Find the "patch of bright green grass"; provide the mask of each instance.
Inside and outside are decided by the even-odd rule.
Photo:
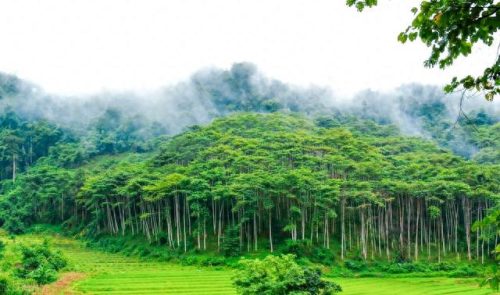
[[[51,239],[53,247],[62,250],[70,262],[72,270],[86,273],[88,278],[75,283],[72,287],[75,293],[92,294],[237,294],[231,282],[232,270],[227,268],[220,269],[205,267],[183,266],[169,262],[159,262],[100,251],[84,247],[80,242],[67,238],[55,237]],[[343,291],[341,295],[414,295],[421,294],[428,295],[449,294],[486,295],[495,294],[488,289],[478,287],[478,279],[428,278],[328,278],[342,285]],[[25,236],[19,239],[40,240],[40,238]]]
[[[450,294],[471,295],[483,295],[496,294],[486,288],[478,288],[478,279],[464,279],[442,278],[335,278],[334,281],[342,286],[343,290],[342,295],[432,295]]]
[[[231,281],[232,272],[228,269],[217,270],[213,268],[203,267],[180,266],[176,264],[164,262],[145,261],[135,257],[128,257],[121,254],[113,254],[84,248],[76,242],[68,239],[60,238],[55,240],[53,245],[62,250],[76,271],[88,273],[90,277],[74,284],[73,289],[84,293],[95,294],[232,294],[236,293]]]

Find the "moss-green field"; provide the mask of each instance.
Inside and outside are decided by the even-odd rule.
[[[363,294],[384,295],[426,295],[449,294],[468,294],[472,295],[487,294],[495,294],[486,288],[478,288],[478,284],[476,280],[472,279],[431,278],[360,278],[350,279],[340,278],[335,281],[341,285],[344,290],[343,295],[359,295]]]
[[[69,286],[57,291],[56,294],[213,294],[237,294],[231,283],[232,273],[230,269],[218,269],[203,267],[184,266],[164,262],[144,261],[139,259],[118,254],[113,254],[86,248],[77,241],[65,238],[53,238],[52,245],[56,248],[62,250],[70,262],[72,272],[85,273],[85,278],[72,282]],[[343,286],[343,295],[368,294],[378,295],[421,294],[429,295],[436,294],[463,294],[478,295],[495,294],[486,288],[479,288],[476,279],[428,278],[336,278],[331,279]],[[23,240],[29,239],[34,240],[38,238],[24,236]]]
[[[112,254],[84,248],[73,241],[65,239],[60,239],[53,245],[63,251],[68,258],[75,271],[89,274],[84,280],[74,283],[72,289],[77,292],[93,294],[236,294],[231,282],[231,272],[227,270],[218,270],[205,267],[194,267],[182,266],[170,263],[143,261],[137,258],[127,257],[120,254]]]

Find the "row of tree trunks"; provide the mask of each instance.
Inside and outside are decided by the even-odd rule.
[[[254,206],[241,206],[236,208],[237,200],[212,198],[208,207],[203,203],[196,203],[196,209],[185,194],[176,194],[173,198],[153,201],[147,201],[137,198],[105,199],[101,205],[93,208],[90,214],[85,214],[82,206],[82,220],[91,216],[97,219],[96,226],[97,233],[103,230],[113,234],[143,234],[149,241],[157,240],[160,235],[166,235],[166,244],[170,247],[180,248],[187,252],[191,242],[198,249],[207,249],[207,240],[214,239],[219,251],[224,240],[225,229],[229,226],[239,226],[240,247],[243,251],[245,243],[247,251],[259,251],[261,238],[267,236],[268,251],[274,251],[275,239],[283,240],[287,231],[293,241],[308,239],[314,244],[330,249],[331,240],[338,240],[340,245],[340,258],[345,259],[351,251],[359,250],[363,259],[385,256],[388,260],[396,250],[407,258],[418,261],[427,250],[427,258],[437,257],[438,261],[453,252],[458,258],[461,253],[465,253],[468,260],[475,258],[483,262],[488,258],[497,235],[486,229],[476,231],[473,235],[472,224],[477,221],[482,220],[491,206],[489,200],[479,198],[471,199],[464,196],[456,199],[450,199],[440,203],[434,200],[415,198],[402,194],[394,198],[387,197],[379,204],[357,201],[342,196],[332,214],[329,208],[322,208],[315,203],[313,197],[309,196],[310,204],[302,204],[293,199],[281,197],[270,208],[259,203]],[[63,195],[60,206],[61,218],[66,214]],[[212,218],[212,233],[207,233],[207,222]],[[459,247],[459,240],[464,240],[465,247]],[[282,228],[274,234],[273,229]]]

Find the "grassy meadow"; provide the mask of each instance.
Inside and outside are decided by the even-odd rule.
[[[232,273],[228,270],[216,270],[211,268],[183,266],[170,263],[149,261],[145,261],[138,258],[98,251],[82,247],[75,241],[61,238],[54,241],[54,246],[62,250],[65,254],[73,268],[77,272],[82,272],[87,274],[86,278],[73,284],[70,288],[77,293],[94,294],[236,294],[231,282]]]
[[[73,274],[71,280],[62,284],[55,288],[46,288],[38,293],[47,295],[52,294],[237,294],[231,282],[232,269],[226,268],[183,266],[167,262],[159,262],[132,257],[119,254],[104,252],[85,247],[77,240],[56,236],[50,239],[53,247],[62,251],[69,261],[68,274]],[[428,295],[439,294],[461,294],[480,295],[495,294],[488,289],[478,287],[478,279],[436,278],[413,278],[330,278],[341,285],[344,290],[341,294],[348,295],[364,294],[375,295],[424,294]],[[35,235],[18,236],[15,243],[42,242],[41,236]],[[62,274],[60,280],[64,280],[69,276]]]
[[[339,283],[344,290],[341,294],[348,295],[411,295],[417,295],[458,294],[477,295],[496,294],[485,288],[478,288],[478,283],[476,279],[431,278],[414,278],[339,278],[334,281]]]

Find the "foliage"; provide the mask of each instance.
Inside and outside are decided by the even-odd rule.
[[[306,259],[312,262],[319,263],[326,265],[331,265],[334,263],[335,257],[334,253],[330,250],[326,248],[322,247],[318,247],[314,245],[312,241],[307,239],[303,240],[299,240],[287,239],[282,245],[279,250],[280,253],[287,254],[291,254],[295,255],[299,259]]]
[[[408,28],[397,37],[400,42],[415,41],[418,37],[426,45],[431,48],[431,55],[424,63],[426,67],[433,67],[437,65],[441,68],[450,67],[459,56],[468,56],[472,51],[473,46],[478,43],[482,43],[488,46],[492,45],[500,25],[498,19],[500,7],[500,3],[494,0],[480,0],[476,1],[462,0],[431,0],[421,2],[419,7],[415,7],[411,9],[415,16]],[[452,92],[460,86],[467,90],[484,91],[486,100],[493,100],[494,96],[500,94],[500,56],[496,56],[493,65],[484,69],[483,73],[476,77],[469,75],[461,79],[453,78],[450,84],[445,87],[445,91]],[[354,6],[360,11],[367,7],[377,6],[378,0],[347,0],[347,5]]]
[[[333,294],[341,291],[341,288],[337,284],[325,281],[321,279],[321,271],[318,269],[313,269],[302,267],[295,262],[293,255],[274,256],[270,255],[261,260],[241,260],[242,268],[234,277],[234,282],[240,294]]]
[[[33,224],[42,222],[86,238],[90,247],[141,258],[136,260],[178,262],[183,265],[200,265],[222,270],[236,263],[237,256],[264,257],[269,252],[295,254],[301,264],[315,262],[341,269],[342,274],[361,276],[476,276],[482,272],[471,260],[490,262],[498,228],[498,204],[499,178],[498,155],[500,123],[494,113],[480,110],[453,125],[449,115],[452,111],[441,94],[424,92],[428,88],[411,87],[398,98],[399,111],[435,141],[402,136],[388,118],[386,108],[378,108],[383,114],[373,114],[377,102],[370,93],[360,105],[364,110],[343,113],[321,106],[316,99],[306,104],[295,98],[295,91],[285,97],[276,94],[285,86],[275,80],[264,95],[252,83],[257,72],[250,64],[237,64],[227,71],[215,71],[215,81],[199,76],[193,77],[207,99],[221,115],[236,111],[256,111],[273,114],[241,113],[218,119],[206,126],[192,126],[176,136],[149,139],[166,131],[126,112],[111,108],[102,110],[102,115],[85,127],[85,131],[65,128],[47,121],[3,108],[0,118],[0,226],[12,233],[23,233]],[[52,281],[60,265],[37,253],[22,277],[41,282]],[[317,270],[299,266],[301,288],[298,292],[313,293],[325,286]],[[134,271],[140,276],[154,277],[155,264],[151,273],[136,265]],[[322,116],[313,121],[296,113],[318,114]],[[169,275],[185,277],[185,272],[168,269]],[[468,265],[448,262],[457,258],[470,260]],[[105,259],[127,259],[116,253]],[[224,290],[230,293],[234,291],[227,281]],[[343,267],[334,263],[336,259],[344,261]],[[20,91],[7,85],[7,92]],[[94,253],[81,259],[92,260]],[[452,149],[458,156],[442,148]]]
[[[28,279],[33,279],[37,284],[41,285],[51,283],[57,279],[57,272],[67,265],[67,261],[61,254],[50,249],[47,242],[31,246],[22,245],[21,248],[22,258],[20,267],[15,271],[18,277]]]
[[[332,264],[337,257],[341,259],[356,257],[365,260],[385,257],[388,261],[400,256],[400,263],[417,258],[415,252],[426,252],[428,259],[442,260],[442,243],[456,255],[466,252],[470,260],[476,252],[486,259],[491,258],[486,249],[494,247],[494,234],[499,225],[493,224],[479,229],[478,235],[471,235],[473,222],[488,219],[486,214],[498,201],[498,166],[493,164],[481,164],[458,157],[425,140],[405,137],[383,126],[355,121],[338,121],[339,125],[325,119],[315,122],[302,117],[275,113],[271,114],[239,114],[216,120],[210,125],[191,129],[164,142],[156,154],[130,154],[99,156],[82,166],[71,168],[44,157],[18,177],[14,184],[9,179],[1,183],[0,222],[5,229],[17,233],[36,223],[62,224],[66,228],[90,237],[107,235],[136,237],[170,250],[163,254],[144,247],[135,249],[143,256],[155,255],[170,260],[174,253],[205,252],[215,251],[229,256],[266,250],[291,253],[314,262]],[[118,252],[123,247],[119,242],[105,246]],[[477,243],[482,244],[482,252],[474,251]],[[422,241],[415,246],[415,232]],[[364,235],[357,244],[351,240]]]
[[[348,269],[354,271],[361,271],[367,268],[367,265],[365,261],[359,260],[347,260],[344,262],[344,266]]]
[[[297,240],[289,239],[287,240],[286,240],[283,247],[281,251],[286,254],[292,254],[296,257],[299,258],[306,257],[310,257],[314,248],[311,241],[306,239],[307,240]]]
[[[449,273],[449,276],[452,277],[473,277],[478,275],[478,272],[473,268],[469,266],[462,266],[457,269]]]
[[[240,244],[239,236],[240,228],[237,226],[232,226],[227,228],[226,229],[224,235],[224,239],[222,243],[221,249],[224,255],[228,257],[234,256],[238,256],[240,253]]]
[[[0,241],[0,259],[2,258],[6,247],[4,242],[1,240]]]
[[[498,270],[498,266],[495,264],[491,269],[491,271],[485,279],[481,282],[480,286],[482,287],[487,285],[493,290],[497,292],[499,291],[500,285],[500,274]]]
[[[26,295],[30,294],[28,291],[20,289],[17,286],[10,277],[0,275],[0,294],[3,295]]]

